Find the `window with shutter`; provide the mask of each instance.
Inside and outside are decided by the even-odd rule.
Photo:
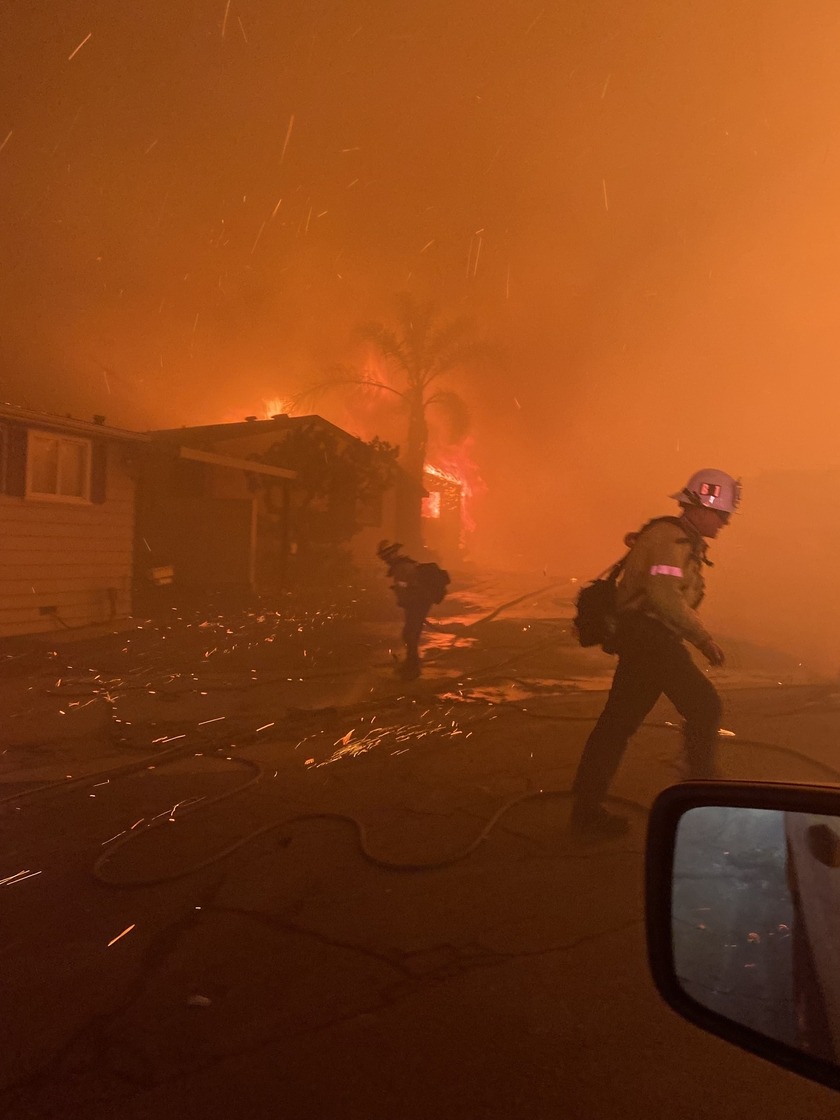
[[[92,442],[87,439],[58,435],[47,431],[29,430],[26,453],[26,496],[38,499],[74,503],[87,503],[91,501],[91,486]]]
[[[101,504],[106,501],[107,493],[107,445],[102,440],[94,440],[92,446],[90,494],[90,501],[96,504]]]
[[[27,433],[27,428],[15,424],[5,425],[4,438],[4,466],[3,493],[24,498],[26,491]]]

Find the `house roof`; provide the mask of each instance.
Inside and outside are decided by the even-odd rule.
[[[254,418],[237,422],[154,430],[147,433],[152,441],[181,447],[184,458],[184,448],[217,448],[227,440],[234,441],[248,436],[269,435],[292,427],[305,425],[328,430],[346,441],[365,443],[361,439],[316,414],[297,416],[282,414],[271,418],[262,420]],[[402,466],[396,464],[397,474],[404,489],[415,490],[424,495],[428,492],[422,485],[408,475]]]
[[[184,426],[173,429],[160,429],[151,431],[147,434],[153,439],[177,443],[188,446],[200,446],[204,444],[214,444],[253,435],[268,434],[284,430],[291,426],[300,426],[306,423],[310,425],[332,430],[337,435],[347,440],[356,440],[360,438],[349,433],[316,414],[310,414],[303,416],[293,416],[282,414],[269,419],[247,419],[242,421],[198,426]]]
[[[86,421],[71,417],[19,407],[9,404],[1,404],[0,409],[0,422],[9,421],[30,426],[69,433],[123,441],[149,443],[149,436],[145,433],[135,432],[106,425],[104,419],[93,421]]]

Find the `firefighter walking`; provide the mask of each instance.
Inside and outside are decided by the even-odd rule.
[[[715,688],[693,660],[685,642],[695,646],[712,666],[724,665],[724,653],[696,614],[704,595],[704,570],[709,564],[706,541],[715,538],[738,507],[741,483],[722,470],[704,469],[695,473],[674,497],[680,505],[681,516],[655,520],[628,539],[630,550],[617,584],[617,619],[613,646],[619,658],[607,703],[586,743],[573,785],[572,830],[579,833],[618,837],[630,827],[626,818],[608,811],[602,804],[628,743],[663,693],[672,703],[684,720],[684,768],[690,778],[716,778],[716,745],[721,715],[721,701]]]

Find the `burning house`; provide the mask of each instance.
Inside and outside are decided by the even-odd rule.
[[[445,557],[455,557],[463,549],[464,523],[464,485],[461,479],[450,473],[437,467],[427,464],[424,469],[423,480],[426,493],[422,503],[422,512],[425,543],[433,552]]]

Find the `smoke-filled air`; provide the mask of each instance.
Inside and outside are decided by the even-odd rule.
[[[347,0],[319,6],[297,0],[197,0],[189,3],[44,0],[3,10],[0,115],[0,399],[9,403],[139,431],[233,421],[285,412],[316,413],[354,434],[405,446],[405,425],[372,324],[395,331],[412,307],[458,334],[464,351],[439,380],[465,407],[429,415],[437,469],[470,479],[469,556],[478,564],[587,579],[621,555],[624,533],[676,507],[668,499],[698,467],[717,467],[743,479],[742,506],[714,549],[709,616],[719,630],[777,647],[833,673],[840,665],[834,557],[840,554],[839,335],[836,305],[840,281],[840,81],[837,69],[840,11],[834,0],[674,3],[670,0],[492,0],[431,0],[419,5]]]

